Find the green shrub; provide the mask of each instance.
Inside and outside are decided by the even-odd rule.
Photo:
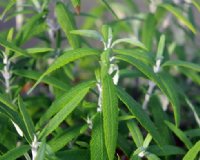
[[[125,0],[121,2],[109,0],[95,1],[87,1],[73,0],[69,1],[59,0],[54,1],[46,0],[13,0],[5,1],[1,0],[0,4],[3,9],[0,23],[1,27],[0,44],[1,75],[0,80],[0,160],[13,160],[17,159],[36,160],[118,160],[137,160],[141,159],[155,160],[159,159],[166,160],[194,160],[199,158],[200,144],[200,111],[198,107],[200,103],[200,64],[199,27],[198,22],[200,10],[200,4],[197,0],[173,1],[163,0],[141,1]]]

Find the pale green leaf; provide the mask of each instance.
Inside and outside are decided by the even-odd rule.
[[[33,55],[37,54],[49,52],[53,51],[53,48],[29,48],[26,50],[28,54],[29,53],[31,55],[32,55],[35,54]]]
[[[43,140],[40,145],[38,150],[37,151],[37,155],[35,159],[36,160],[44,160],[45,158],[46,144],[46,142],[47,141]]]
[[[184,17],[181,10],[169,4],[161,4],[160,7],[161,7],[172,13],[177,19],[181,22],[189,29],[194,33],[196,33],[196,30],[192,24],[188,19]]]
[[[196,157],[200,150],[200,141],[198,141],[186,154],[183,158],[183,160],[195,160],[195,156]]]
[[[112,48],[116,45],[122,43],[128,43],[136,47],[138,47],[142,49],[147,50],[147,49],[143,43],[139,41],[136,37],[131,37],[133,38],[124,38],[115,40],[112,44],[111,48]]]
[[[142,146],[143,146],[143,140],[144,142],[143,136],[140,130],[135,121],[131,120],[132,121],[128,121],[127,124],[128,128],[135,143],[138,148]]]
[[[83,36],[88,37],[101,41],[103,41],[103,39],[100,33],[94,30],[73,30],[69,32],[72,34]]]
[[[189,69],[191,69],[195,71],[200,72],[200,65],[185,61],[179,60],[168,60],[170,61],[166,61],[162,66],[164,67],[169,66],[174,66],[183,67]]]
[[[0,17],[0,20],[4,19],[4,17],[9,10],[14,6],[17,0],[9,0],[9,1],[6,7]]]
[[[196,0],[191,0],[192,3],[198,10],[200,13],[200,3]]]
[[[156,56],[158,57],[156,58],[161,58],[163,54],[165,46],[165,35],[163,35],[165,34],[161,35],[159,42]]]

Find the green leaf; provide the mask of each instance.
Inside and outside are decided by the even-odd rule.
[[[161,4],[160,7],[165,9],[170,12],[181,22],[189,29],[194,33],[196,33],[196,30],[189,20],[182,15],[182,11],[179,9],[169,4]]]
[[[143,146],[144,148],[148,148],[149,145],[152,139],[151,133],[150,135],[149,132],[145,138],[144,143],[143,141]]]
[[[31,55],[32,55],[35,54],[33,55],[37,54],[49,52],[53,51],[55,49],[49,48],[29,48],[26,50],[28,54],[29,53]]]
[[[142,30],[141,34],[142,32],[142,42],[146,47],[149,50],[151,50],[153,45],[151,44],[153,44],[153,40],[156,28],[156,19],[154,15],[155,14],[148,14],[143,24]]]
[[[161,146],[163,143],[162,137],[160,135],[157,129],[154,124],[150,119],[146,113],[138,103],[127,93],[120,88],[118,86],[117,89],[118,96],[123,103],[125,104],[128,109],[136,118],[140,123],[151,135],[155,141],[156,142]]]
[[[100,53],[96,50],[87,48],[79,48],[81,49],[70,50],[63,53],[63,55],[62,55],[55,60],[51,65],[40,77],[35,84],[29,91],[29,93],[39,84],[44,77],[57,69],[64,66],[65,65],[76,60],[87,56],[97,55]]]
[[[26,109],[20,96],[18,96],[18,104],[22,117],[27,130],[32,141],[33,139],[34,133],[35,133],[34,129],[34,125],[32,120]]]
[[[145,156],[146,156],[148,160],[161,160],[157,155],[150,153],[146,153]]]
[[[3,19],[6,14],[15,4],[17,0],[10,0],[7,5],[0,17],[0,20],[4,20]]]
[[[76,29],[75,24],[75,22],[73,18],[73,15],[70,13],[62,2],[58,2],[56,5],[55,10],[56,16],[59,24],[63,30],[66,35],[66,36],[68,39],[70,45],[75,49],[75,48],[79,48],[80,47],[80,43],[78,37],[74,35],[70,34],[70,30],[71,31]]]
[[[45,83],[47,83],[45,84],[52,85],[54,87],[64,91],[68,91],[70,87],[67,84],[52,76],[47,76],[49,77],[45,77],[40,81]],[[19,76],[25,77],[31,79],[35,80],[39,79],[39,78],[42,74],[32,70],[14,70],[13,73]]]
[[[102,80],[102,102],[103,118],[103,122],[104,136],[105,144],[109,160],[113,160],[114,158],[115,151],[117,142],[118,126],[118,108],[116,91],[112,80],[110,76],[108,74],[104,76]]]
[[[95,81],[87,81],[89,82],[85,82],[81,83],[74,87],[54,101],[47,111],[46,111],[40,119],[40,120],[36,126],[36,128],[40,128],[54,115],[60,111],[60,110],[69,105],[72,105],[72,103],[77,101],[78,96],[77,93],[81,93],[85,91],[86,90],[90,90],[88,89],[95,85]]]
[[[103,39],[100,33],[94,30],[73,30],[69,32],[72,34],[83,36],[88,37],[101,41],[103,41]]]
[[[8,49],[14,52],[19,56],[29,56],[29,54],[25,51],[22,49],[18,47],[14,44],[13,43],[8,41],[5,39],[1,37],[0,38],[0,45],[6,48],[7,49]]]
[[[81,89],[76,92],[76,95],[72,95],[74,96],[69,100],[68,99],[68,103],[66,103],[62,104],[62,101],[59,102],[63,105],[61,106],[59,106],[55,105],[55,109],[56,107],[55,111],[53,107],[51,110],[50,115],[51,116],[53,112],[53,114],[57,113],[56,114],[48,123],[41,132],[39,136],[39,139],[46,137],[48,135],[56,129],[62,121],[66,120],[65,119],[78,105],[88,92],[90,88],[91,87],[86,87],[84,88],[79,88]],[[49,116],[48,114],[47,116]]]
[[[29,19],[23,26],[20,30],[21,31],[17,32],[16,39],[15,41],[18,46],[19,44],[19,46],[23,44],[29,40],[31,38],[36,35],[37,35],[42,32],[46,30],[47,28],[47,26],[45,20],[47,19],[45,19],[47,12],[43,11],[45,12],[42,12],[33,16],[30,18]]]
[[[1,156],[0,155],[0,160],[15,160],[19,158],[25,154],[26,153],[27,153],[30,148],[31,147],[27,145],[23,145],[21,146],[20,146],[8,151],[8,152]]]
[[[175,146],[170,145],[166,145],[162,146],[162,149],[159,148],[161,147],[154,145],[148,147],[148,151],[155,154],[159,156],[164,156],[177,155],[181,155],[185,154],[185,152],[182,148]]]
[[[196,1],[198,0],[191,0],[192,3],[198,10],[200,13],[200,3],[198,2]]]
[[[0,92],[0,102],[7,106],[11,109],[15,111],[17,111],[17,106],[15,105],[11,102],[10,103],[10,99],[4,94],[1,94]]]
[[[190,139],[193,138],[200,137],[200,128],[196,128],[198,129],[191,129],[184,132]]]
[[[45,158],[46,145],[46,141],[44,140],[43,140],[40,145],[38,150],[37,153],[35,160],[44,160]]]
[[[170,60],[166,62],[162,65],[163,67],[170,66],[177,66],[186,68],[191,69],[195,71],[200,72],[200,65],[189,62],[184,61],[180,60]]]
[[[153,69],[149,67],[149,66],[138,60],[130,56],[124,55],[117,55],[116,58],[127,62],[133,65],[134,66],[143,73],[150,79],[155,83],[157,84],[157,85],[161,90],[168,98],[172,104],[173,109],[174,111],[174,115],[177,127],[179,125],[180,121],[180,110],[176,97],[174,97],[174,93],[173,92],[174,90],[169,87],[165,84],[162,82],[166,82],[166,80],[154,73]]]
[[[148,50],[143,43],[139,41],[136,37],[131,37],[133,38],[124,38],[115,40],[112,44],[111,48],[112,48],[116,45],[120,43],[128,43],[132,45],[140,48],[146,50]]]
[[[189,150],[192,146],[192,143],[183,131],[182,131],[173,124],[171,122],[167,121],[165,121],[165,123],[169,128],[173,133],[174,131],[174,133],[185,145]]]
[[[139,128],[134,120],[130,120],[132,121],[128,121],[127,124],[128,128],[135,143],[138,148],[142,146],[143,146],[143,140],[144,142],[143,136]]]
[[[71,149],[73,150],[68,150],[60,152],[59,152],[56,154],[59,159],[60,160],[66,160],[66,158],[67,156],[67,159],[72,160],[88,160],[90,159],[89,155],[89,151],[84,149]]]
[[[195,158],[199,152],[200,150],[200,141],[198,141],[187,153],[183,158],[183,160],[195,160]]]
[[[112,14],[116,19],[119,19],[117,15],[112,8],[109,3],[109,2],[106,1],[108,0],[101,0],[102,2],[106,7]]]
[[[74,7],[80,6],[81,2],[81,0],[71,0],[72,3]]]
[[[62,134],[57,136],[50,141],[48,143],[51,148],[53,152],[56,152],[60,150],[61,149],[71,141],[75,138],[78,137],[78,136],[86,131],[88,127],[87,125],[81,125],[83,126],[78,126],[72,127],[63,132]]]
[[[90,151],[91,159],[94,160],[106,160],[108,159],[107,156],[104,140],[103,123],[103,118],[101,113],[97,113],[96,117],[94,119],[93,123],[92,136],[90,144]]]
[[[148,53],[142,50],[138,49],[131,49],[133,50],[129,49],[114,49],[114,52],[118,53],[117,54],[130,56],[134,58],[142,61],[147,64],[149,64],[153,66],[154,62],[153,57]]]
[[[162,57],[165,46],[165,35],[163,35],[165,34],[161,35],[160,40],[158,45],[157,54],[156,53],[157,58],[161,58]]]

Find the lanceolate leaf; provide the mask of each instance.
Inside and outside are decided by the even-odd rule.
[[[173,124],[168,121],[165,121],[166,125],[168,126],[170,130],[172,130],[177,137],[183,142],[188,149],[190,149],[192,147],[192,143],[189,139],[184,132],[183,132]]]
[[[163,85],[163,81],[161,81],[161,78],[154,73],[152,68],[149,66],[138,60],[130,56],[124,55],[117,55],[116,58],[127,62],[133,65],[134,66],[143,73],[150,79],[155,83],[157,84],[157,85],[162,91],[169,99],[172,104],[174,112],[175,122],[176,120],[176,125],[178,126],[180,122],[180,109],[176,101],[177,101],[175,97],[173,95],[173,90],[170,90],[170,88],[165,88],[167,87],[164,83]]]
[[[17,106],[15,105],[11,102],[10,102],[9,98],[5,95],[0,93],[0,102],[7,106],[11,109],[15,111],[17,110]]]
[[[59,105],[54,107],[59,108],[59,110],[57,109],[55,110],[60,112],[55,113],[57,114],[49,121],[49,122],[42,131],[39,136],[39,138],[43,138],[45,137],[55,130],[64,119],[73,111],[85,96],[88,92],[90,87],[84,87],[86,88],[81,88],[80,90],[76,92],[76,96],[75,94],[66,104],[64,104],[61,109]],[[54,111],[53,112],[54,114]]]
[[[66,106],[73,102],[74,100],[75,102],[78,97],[77,98],[77,93],[80,93],[84,91],[84,90],[88,90],[90,88],[95,85],[95,81],[87,81],[89,82],[84,82],[74,87],[64,94],[54,101],[47,111],[44,114],[41,118],[37,125],[37,128],[39,128],[41,127],[54,115]]]
[[[0,38],[0,45],[6,48],[7,49],[8,49],[15,52],[18,56],[29,56],[29,54],[25,51],[18,47],[14,44],[13,43],[8,41],[5,39],[1,37]]]
[[[194,70],[195,71],[200,72],[200,65],[189,62],[178,60],[172,60],[165,62],[163,65],[163,67],[170,66],[178,66]]]
[[[44,160],[45,158],[46,144],[46,142],[47,141],[43,140],[40,145],[38,150],[37,151],[37,155],[35,159],[36,160]]]
[[[195,160],[195,158],[199,152],[200,150],[200,141],[198,141],[187,153],[183,158],[183,160]]]
[[[105,145],[104,139],[103,124],[103,118],[102,113],[97,113],[96,117],[94,119],[92,133],[92,138],[90,144],[90,151],[91,159],[94,160],[106,160],[108,159],[107,156]]]
[[[115,40],[112,44],[111,48],[112,48],[116,45],[120,43],[128,43],[136,47],[138,47],[142,49],[147,50],[147,49],[143,43],[139,41],[136,37],[132,37],[134,38],[124,38]]]
[[[189,21],[188,19],[183,16],[181,10],[169,4],[163,4],[159,6],[161,7],[172,13],[176,18],[186,26],[188,27],[186,28],[188,28],[194,33],[196,33],[196,29],[194,27]]]
[[[72,127],[63,132],[62,134],[57,136],[54,138],[49,142],[48,143],[51,148],[54,152],[56,152],[61,149],[71,141],[75,138],[78,137],[78,136],[86,131],[88,127],[87,125],[81,125],[83,126],[78,126]]]
[[[162,138],[159,133],[157,129],[153,123],[145,112],[146,111],[143,111],[141,106],[132,98],[131,98],[129,94],[122,90],[121,88],[117,87],[117,90],[118,96],[123,103],[125,104],[128,109],[136,118],[140,123],[151,135],[156,142],[160,145],[164,144],[163,143]]]
[[[76,60],[87,56],[97,55],[100,53],[96,50],[87,48],[79,48],[81,49],[70,50],[63,53],[63,55],[62,55],[56,59],[53,63],[40,77],[32,88],[33,89],[30,89],[29,93],[39,84],[44,77],[52,72],[57,69],[67,64]]]
[[[1,12],[0,20],[2,20],[6,14],[15,4],[17,0],[9,0],[9,2],[5,9],[4,10],[2,14]]]
[[[78,37],[76,35],[70,34],[70,30],[71,31],[76,29],[75,24],[75,22],[73,18],[73,15],[70,13],[62,2],[58,2],[55,9],[56,14],[58,21],[58,22],[65,33],[68,39],[70,45],[75,49],[75,48],[79,48],[80,47],[80,43]]]
[[[2,156],[0,156],[0,160],[15,160],[19,158],[25,154],[26,153],[27,153],[30,148],[31,147],[27,145],[24,145],[17,147],[9,151]]]
[[[154,62],[153,57],[151,57],[151,55],[145,51],[144,51],[140,49],[131,49],[133,50],[129,49],[114,49],[114,52],[118,53],[117,54],[130,56],[137,59],[142,61],[147,64],[149,64],[153,66]]]
[[[144,142],[143,137],[143,136],[140,130],[135,121],[131,120],[132,121],[128,121],[127,124],[128,127],[132,137],[135,143],[138,148],[142,146],[143,146],[143,140]]]
[[[45,78],[40,81],[43,82],[49,85],[53,85],[52,86],[61,90],[65,91],[69,90],[69,86],[65,83],[52,76],[47,76],[49,77],[43,77]],[[25,77],[28,78],[35,80],[39,79],[39,78],[42,74],[32,70],[14,70],[13,73],[19,76]]]
[[[31,137],[31,140],[33,140],[34,132],[34,125],[32,120],[25,107],[21,98],[22,97],[18,97],[18,104],[23,120],[25,125],[30,137]]]
[[[114,158],[115,151],[117,142],[118,126],[118,108],[116,91],[112,80],[110,76],[107,74],[102,80],[102,102],[103,118],[103,122],[104,136],[105,144],[109,160],[113,160]]]
[[[100,33],[94,30],[73,30],[69,33],[82,36],[88,37],[101,41],[103,41],[103,39]]]
[[[200,4],[198,0],[192,0],[192,3],[198,10],[200,13]]]

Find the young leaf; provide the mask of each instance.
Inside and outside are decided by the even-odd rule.
[[[51,117],[57,113],[67,105],[68,105],[74,101],[76,101],[76,99],[77,93],[81,93],[82,92],[86,89],[88,89],[92,87],[95,83],[95,81],[87,81],[89,82],[84,82],[79,84],[71,89],[67,92],[54,101],[47,111],[46,111],[40,119],[40,120],[37,125],[36,128],[41,128]]]
[[[147,148],[149,145],[152,139],[152,136],[148,133],[146,137],[145,138],[144,142],[143,143],[143,147]]]
[[[162,65],[163,67],[170,66],[177,66],[186,68],[191,69],[195,71],[200,72],[200,65],[189,62],[184,61],[180,60],[170,60],[166,62]]]
[[[200,141],[198,141],[186,154],[183,158],[183,160],[195,160],[195,156],[196,157],[200,150]]]
[[[1,37],[0,38],[0,45],[6,48],[7,49],[8,49],[15,52],[18,56],[26,56],[26,57],[30,55],[25,51],[18,47],[14,44],[13,43],[8,41],[5,39]]]
[[[106,160],[108,159],[107,156],[105,145],[104,139],[103,124],[103,118],[102,113],[97,113],[96,117],[94,119],[92,133],[92,138],[90,144],[90,151],[91,159],[94,160]]]
[[[1,156],[0,155],[0,160],[15,160],[19,158],[25,154],[30,148],[31,147],[27,145],[23,145],[21,146],[20,146],[8,151],[8,152]]]
[[[63,132],[62,134],[57,136],[50,141],[48,143],[51,148],[53,152],[57,152],[58,151],[64,147],[66,145],[73,139],[77,137],[81,134],[85,132],[87,130],[88,126],[86,125],[81,125],[83,126],[78,126],[72,127]]]
[[[192,3],[198,10],[200,13],[200,3],[196,0],[191,0]]]
[[[89,87],[86,87],[81,89],[67,102],[69,103],[67,103],[62,106],[61,105],[62,108],[59,107],[61,106],[56,106],[56,108],[59,108],[59,110],[56,114],[49,122],[44,128],[41,132],[39,136],[39,140],[40,139],[45,137],[55,130],[64,119],[74,110],[85,96],[88,92],[89,91]]]
[[[100,33],[94,30],[73,30],[69,32],[72,34],[83,36],[88,37],[101,41],[103,41],[103,39]]]
[[[44,77],[52,72],[57,69],[67,64],[76,60],[87,56],[97,55],[100,53],[96,50],[87,48],[79,48],[81,49],[70,50],[63,53],[63,55],[62,55],[55,60],[51,65],[40,77],[35,84],[29,91],[29,93],[39,84]]]
[[[148,50],[143,43],[139,41],[136,37],[131,37],[133,38],[124,38],[115,40],[112,44],[111,48],[112,48],[116,45],[120,43],[128,43],[132,45],[140,48],[146,50]]]
[[[161,4],[160,7],[165,9],[170,12],[181,22],[186,26],[187,26],[188,30],[189,29],[194,33],[196,33],[196,30],[189,20],[185,18],[182,14],[182,11],[180,9],[176,8],[173,6],[169,4]]]
[[[171,129],[173,133],[174,131],[174,133],[185,145],[189,150],[192,146],[192,143],[189,139],[184,132],[179,129],[173,124],[168,121],[165,121],[165,124],[169,127],[170,131]]]
[[[135,121],[131,120],[132,121],[128,121],[127,124],[128,127],[132,137],[135,143],[138,148],[142,146],[143,146],[143,140],[144,142],[143,136],[140,130]]]
[[[148,160],[162,160],[156,155],[148,152],[144,155],[146,156]]]
[[[152,136],[155,141],[156,142],[161,146],[163,143],[163,141],[157,129],[146,113],[142,110],[141,106],[132,98],[131,98],[129,94],[128,94],[124,91],[121,88],[117,87],[117,92],[118,96],[123,103],[125,104],[129,111],[133,114],[140,123]]]
[[[58,22],[66,35],[66,36],[68,39],[70,45],[75,49],[80,47],[80,43],[78,37],[74,35],[70,34],[70,30],[71,31],[76,29],[75,24],[75,22],[71,13],[70,13],[62,2],[58,2],[56,5],[55,12],[56,12],[56,16],[58,20]]]
[[[113,160],[114,158],[115,151],[117,142],[118,126],[118,108],[116,91],[111,77],[108,74],[104,76],[102,80],[102,102],[103,118],[103,122],[104,136],[105,144],[109,160]]]
[[[27,130],[32,141],[33,139],[34,133],[35,133],[34,129],[34,125],[32,120],[26,109],[20,96],[18,96],[18,104],[22,117]]]
[[[75,9],[76,13],[79,15],[80,14],[81,0],[71,0],[72,4]]]
[[[165,45],[165,35],[162,35],[160,38],[159,45],[158,43],[157,55],[156,53],[157,59],[162,57]]]
[[[26,50],[28,54],[29,53],[31,55],[33,55],[43,53],[50,52],[54,50],[51,48],[29,48]]]

